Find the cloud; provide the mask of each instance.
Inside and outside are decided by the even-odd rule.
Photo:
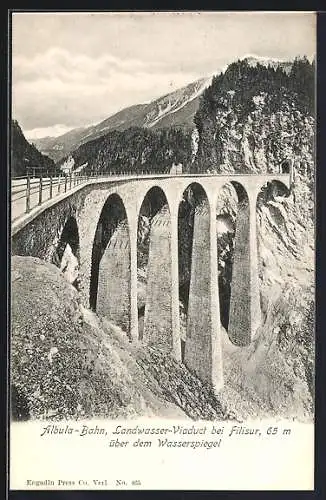
[[[48,127],[58,124],[74,127],[97,122],[127,106],[148,101],[174,90],[190,82],[218,71],[228,63],[248,53],[254,53],[261,56],[288,59],[300,54],[311,55],[315,50],[315,15],[311,13],[234,13],[230,12],[160,13],[72,13],[68,14],[48,13],[16,13],[13,17],[12,60],[13,78],[13,114],[25,130]]]
[[[34,79],[45,75],[48,77],[56,77],[63,80],[74,80],[75,77],[80,78],[88,74],[99,74],[106,75],[112,71],[118,70],[122,72],[126,72],[139,71],[147,67],[143,61],[135,59],[122,60],[109,54],[103,55],[97,58],[91,58],[82,54],[74,54],[70,53],[66,50],[54,47],[49,50],[45,53],[37,54],[34,58],[30,59],[24,56],[18,56],[13,59],[13,77],[16,81]]]
[[[166,65],[158,63],[149,64],[137,59],[120,59],[109,54],[102,55],[96,58],[80,54],[57,48],[52,48],[46,52],[37,54],[32,58],[17,56],[13,58],[12,82],[13,114],[18,120],[23,120],[22,125],[27,130],[31,129],[48,127],[54,124],[64,124],[69,127],[82,125],[86,123],[97,122],[124,107],[157,97],[184,85],[203,76],[194,72],[172,71],[166,71]]]

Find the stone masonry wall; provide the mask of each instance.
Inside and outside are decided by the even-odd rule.
[[[210,244],[210,218],[208,202],[204,200],[195,210],[191,270],[191,275],[189,297],[187,331],[185,351],[185,364],[199,376],[203,381],[211,382],[211,370],[212,366],[211,355],[211,305]]]
[[[109,242],[100,262],[99,269],[98,283],[97,310],[99,316],[106,317],[115,324],[121,327],[126,332],[130,332],[130,286],[131,278],[130,274],[131,270],[130,263],[130,239],[127,221],[123,221],[116,229]]]
[[[153,218],[151,226],[148,267],[147,274],[148,275],[144,323],[144,341],[153,344],[169,351],[172,349],[173,342],[172,337],[172,282],[171,239],[171,219],[168,207],[166,206]]]

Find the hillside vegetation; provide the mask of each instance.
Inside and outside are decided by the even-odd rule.
[[[302,153],[305,161],[314,130],[314,99],[315,65],[306,59],[296,59],[293,63],[290,71],[285,72],[281,67],[267,67],[258,63],[253,66],[244,60],[230,64],[225,72],[213,78],[212,84],[203,93],[195,119],[198,132],[198,149],[195,162],[192,166],[192,171],[212,170],[218,172],[271,172],[277,170],[282,160],[290,158],[300,161]],[[312,168],[306,168],[306,174],[311,175]]]
[[[179,128],[168,128],[154,131],[146,128],[133,127],[123,131],[113,131],[100,138],[85,143],[72,153],[76,168],[87,163],[84,172],[96,174],[116,172],[128,172],[132,173],[143,172],[162,173],[169,172],[173,163],[188,164],[191,158],[191,133]]]
[[[51,174],[55,169],[54,161],[41,153],[38,150],[34,145],[29,143],[26,139],[17,121],[13,120],[11,124],[11,176],[25,176],[28,167],[33,168],[33,167],[40,168],[45,171],[48,170]]]

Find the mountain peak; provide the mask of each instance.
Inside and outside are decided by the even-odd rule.
[[[288,74],[290,72],[293,64],[293,61],[286,60],[269,57],[260,56],[251,54],[248,54],[240,60],[245,61],[249,64],[248,65],[253,67],[259,64],[266,67],[270,66],[275,69],[279,67]]]

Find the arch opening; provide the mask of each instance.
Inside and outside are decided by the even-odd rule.
[[[178,210],[178,242],[179,284],[179,304],[180,326],[181,350],[181,358],[184,362],[186,349],[187,335],[187,329],[189,305],[190,288],[193,259],[193,250],[194,232],[195,212],[198,207],[203,207],[207,212],[207,218],[209,221],[209,207],[208,198],[204,189],[199,183],[192,183],[184,190]]]
[[[166,195],[161,188],[154,186],[145,194],[138,216],[137,241],[137,298],[138,320],[138,335],[140,340],[153,340],[164,343],[163,332],[165,327],[168,331],[170,327],[169,308],[169,294],[171,294],[170,271],[170,247],[171,241],[170,212]]]
[[[291,193],[289,188],[285,184],[279,180],[275,179],[276,180],[270,180],[263,185],[260,190],[258,194],[258,206],[260,206],[265,203],[265,204],[271,201],[275,201],[279,197],[285,198],[289,197]]]
[[[78,226],[75,217],[71,216],[66,220],[58,243],[52,257],[52,262],[61,270],[64,275],[66,280],[74,286],[78,291],[80,286],[79,269],[80,248],[79,243],[79,235]]]
[[[91,275],[90,283],[89,300],[90,306],[93,311],[97,311],[98,307],[99,283],[99,277],[101,265],[105,253],[111,240],[113,244],[120,246],[122,240],[126,245],[129,237],[129,232],[126,211],[122,200],[118,194],[112,194],[107,199],[102,209],[98,222],[94,238],[92,252]],[[106,260],[114,260],[116,256],[111,254],[106,256]],[[112,278],[108,275],[103,278],[108,281]],[[123,237],[120,236],[121,231],[125,233]],[[129,269],[130,267],[130,254],[129,256]],[[110,296],[106,298],[110,301]],[[127,286],[130,287],[130,282]]]
[[[225,184],[219,192],[217,201],[216,214],[217,247],[218,257],[218,279],[219,291],[220,313],[220,320],[223,327],[228,330],[230,307],[231,289],[234,249],[235,234],[237,222],[237,217],[239,198],[245,204],[247,197],[246,193],[239,184],[230,182]]]

